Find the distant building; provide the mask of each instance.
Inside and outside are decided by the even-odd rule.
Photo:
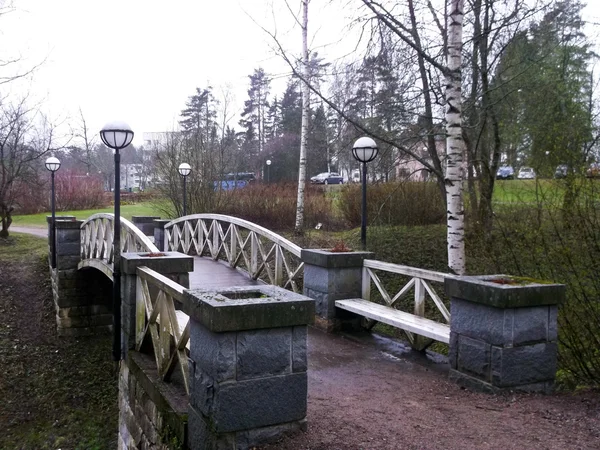
[[[433,176],[423,163],[405,152],[400,152],[396,164],[396,176],[398,180],[415,181],[429,181]],[[422,160],[431,161],[426,141],[419,130],[410,130],[410,132],[419,137],[412,138],[408,138],[405,147]],[[446,135],[441,131],[435,135],[435,144],[437,153],[445,172],[446,158]]]
[[[121,164],[120,169],[120,185],[123,190],[128,190],[130,191],[143,189],[143,181],[142,177],[143,169],[143,164]]]

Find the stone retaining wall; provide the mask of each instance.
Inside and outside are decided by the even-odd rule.
[[[121,367],[119,375],[119,422],[118,449],[147,449],[170,450],[186,448],[187,411],[188,403],[186,394],[183,386],[175,382],[165,383],[161,382],[158,376],[154,359],[150,356],[130,351],[126,360],[121,362]]]

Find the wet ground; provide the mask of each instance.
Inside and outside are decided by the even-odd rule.
[[[275,449],[594,449],[600,448],[600,394],[591,392],[574,394],[533,395],[509,393],[499,396],[466,391],[447,380],[447,365],[440,359],[414,352],[400,343],[386,338],[369,335],[327,335],[312,328],[309,334],[309,374],[308,431],[280,441],[264,448]]]

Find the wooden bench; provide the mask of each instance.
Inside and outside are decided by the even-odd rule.
[[[450,335],[450,326],[442,323],[401,311],[391,307],[378,304],[359,298],[334,301],[337,307],[358,314],[371,319],[420,335],[448,344]]]

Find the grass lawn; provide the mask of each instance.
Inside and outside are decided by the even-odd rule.
[[[8,238],[0,240],[0,314],[3,320],[0,329],[0,449],[108,449],[117,447],[118,413],[118,392],[114,366],[111,360],[111,335],[74,338],[60,338],[56,331],[55,314],[48,271],[47,239],[16,233]]]
[[[562,206],[566,180],[562,179],[538,179],[534,180],[496,180],[493,201],[498,204],[513,203],[535,204],[542,203],[551,205]],[[576,180],[576,184],[580,192],[586,191],[597,191],[600,186],[600,181],[596,179],[580,178]]]
[[[156,210],[156,204],[152,202],[142,202],[137,204],[125,205],[121,205],[121,214],[124,218],[131,220],[132,216],[159,216],[162,214]],[[18,226],[38,227],[42,228],[47,226],[46,217],[52,213],[49,212],[37,214],[13,216],[13,225]],[[69,211],[59,211],[56,215],[72,215],[80,219],[85,219],[94,214],[99,213],[114,213],[114,206],[91,210]]]

